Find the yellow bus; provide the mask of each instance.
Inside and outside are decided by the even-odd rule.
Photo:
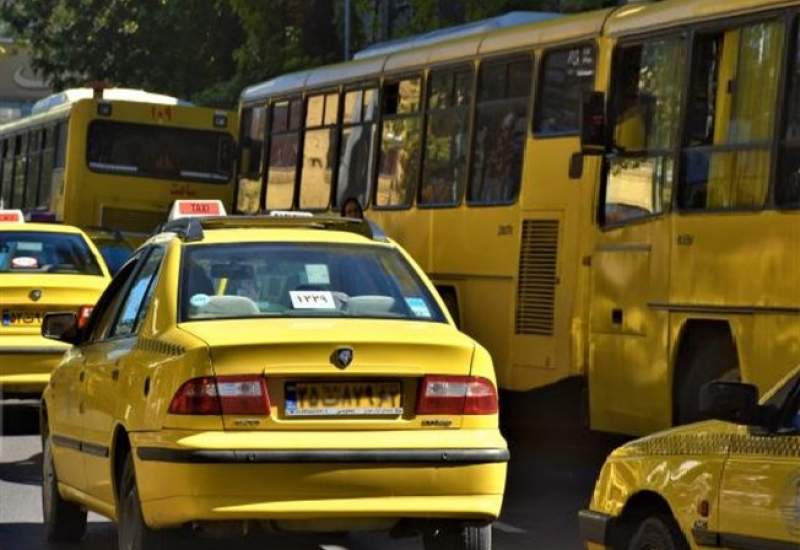
[[[126,238],[139,241],[165,220],[169,207],[175,199],[191,197],[220,199],[230,204],[233,194],[234,139],[237,131],[235,114],[191,105],[171,97],[137,90],[98,87],[68,90],[42,99],[34,105],[31,115],[0,126],[0,205],[5,208],[20,208],[32,219],[57,221],[83,227],[99,226],[121,232]]]
[[[698,387],[712,378],[742,378],[766,389],[800,359],[800,284],[795,281],[800,265],[800,162],[795,152],[800,132],[800,59],[797,46],[799,2],[772,0],[665,0],[561,17],[503,18],[368,49],[346,63],[283,76],[244,90],[240,102],[242,143],[236,207],[247,213],[268,209],[336,210],[348,197],[357,197],[368,215],[411,252],[436,283],[463,329],[489,348],[494,357],[500,385],[509,390],[531,390],[574,376],[587,382],[591,425],[594,429],[639,434],[697,418]],[[585,154],[581,141],[583,100],[601,92],[606,119],[600,155]]]

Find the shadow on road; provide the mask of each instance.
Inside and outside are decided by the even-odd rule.
[[[42,456],[40,452],[26,459],[14,462],[0,462],[0,480],[11,483],[40,486],[41,482],[41,462]]]
[[[35,435],[39,433],[39,405],[38,401],[4,401],[0,400],[0,435],[9,435],[13,436],[26,435]]]

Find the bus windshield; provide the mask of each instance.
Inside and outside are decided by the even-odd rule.
[[[229,135],[221,132],[172,128],[151,125],[95,120],[89,126],[87,146],[88,166],[94,171],[175,180],[196,180],[213,183],[226,184],[231,176],[233,142]]]

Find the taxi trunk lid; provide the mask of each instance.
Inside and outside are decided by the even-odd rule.
[[[45,313],[61,311],[77,311],[82,305],[93,305],[107,282],[103,277],[95,276],[64,274],[12,273],[14,274],[0,274],[0,287],[2,294],[0,301],[0,335],[39,334],[41,321]]]
[[[225,419],[226,428],[273,429],[411,428],[423,426],[415,412],[419,384],[425,375],[468,376],[475,344],[451,326],[443,323],[365,319],[283,319],[251,320],[206,321],[186,323],[181,327],[208,342],[215,375],[219,377],[253,375],[266,377],[271,409],[269,418],[257,423],[241,423],[229,415]],[[459,418],[450,418],[450,426],[457,427]]]

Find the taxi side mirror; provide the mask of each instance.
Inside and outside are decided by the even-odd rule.
[[[605,103],[605,93],[593,91],[588,91],[583,94],[581,103],[580,116],[580,127],[581,147],[583,155],[603,155],[606,151],[606,126]]]
[[[80,333],[77,316],[75,313],[65,312],[59,313],[47,313],[44,317],[41,328],[41,333],[43,337],[54,340],[75,344],[79,343]]]
[[[714,419],[750,426],[760,426],[764,421],[764,415],[758,401],[758,388],[751,384],[721,381],[713,381],[701,387],[700,398],[700,411],[703,416]]]

